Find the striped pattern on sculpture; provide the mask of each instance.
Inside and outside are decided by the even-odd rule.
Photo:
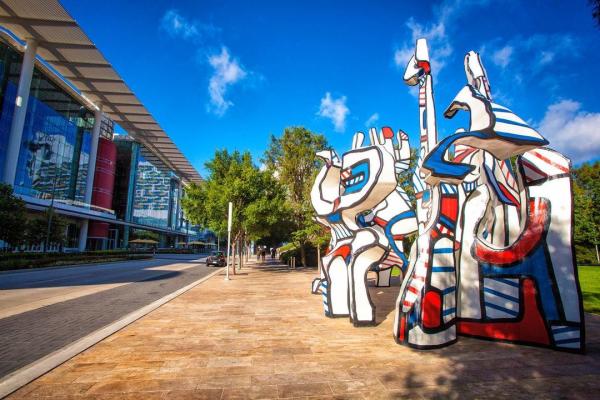
[[[513,111],[492,101],[491,87],[479,55],[473,51],[466,54],[464,63],[467,82],[443,114],[450,119],[461,109],[470,113],[469,126],[438,142],[431,67],[426,40],[419,39],[404,74],[405,84],[419,86],[419,149],[412,177],[416,206],[413,211],[408,196],[397,180],[410,166],[408,136],[401,130],[395,135],[390,128],[369,131],[370,145],[363,145],[365,137],[360,131],[353,137],[352,148],[340,159],[332,150],[318,153],[325,163],[318,175],[311,194],[318,221],[332,229],[331,248],[323,258],[322,276],[313,282],[313,292],[321,291],[325,313],[329,316],[348,316],[355,326],[375,324],[375,310],[370,300],[366,277],[370,267],[377,272],[377,286],[389,285],[392,268],[397,265],[405,271],[397,300],[393,335],[398,344],[424,349],[446,346],[455,342],[460,335],[539,346],[574,352],[585,351],[585,324],[573,244],[573,208],[570,159],[546,146],[548,141]],[[406,235],[418,231],[407,259],[402,242]]]

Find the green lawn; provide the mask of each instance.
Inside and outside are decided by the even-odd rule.
[[[584,305],[585,312],[600,314],[600,266],[578,266],[579,274],[579,278],[583,295]]]

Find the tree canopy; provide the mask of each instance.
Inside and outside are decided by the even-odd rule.
[[[578,262],[583,263],[598,262],[595,247],[600,244],[600,160],[593,163],[586,163],[573,170],[574,225],[574,240],[576,245]]]
[[[44,250],[47,251],[45,247],[45,242],[48,237],[49,244],[54,244],[60,246],[64,245],[66,239],[65,234],[67,223],[64,217],[55,212],[51,207],[43,213],[32,217],[27,221],[26,228],[24,231],[25,237],[25,242],[30,245],[36,245],[41,244],[44,246]],[[50,230],[48,233],[48,224],[51,220]]]
[[[290,212],[285,202],[285,192],[283,187],[272,174],[266,171],[262,171],[255,165],[249,152],[243,152],[235,151],[231,153],[227,150],[217,150],[213,158],[205,163],[208,174],[207,179],[199,184],[193,184],[188,187],[182,203],[187,218],[193,223],[210,229],[217,234],[223,237],[227,232],[228,203],[233,202],[232,236],[233,240],[256,240],[273,235],[286,236],[285,222]]]
[[[24,224],[26,220],[26,211],[24,201],[14,195],[12,186],[4,184],[0,184],[0,222],[0,240],[1,240],[13,246],[17,246],[21,244],[24,238]]]
[[[280,137],[271,136],[271,141],[263,159],[265,165],[286,189],[286,198],[291,212],[290,216],[293,224],[292,238],[300,248],[301,261],[303,265],[307,265],[306,254],[306,245],[319,246],[326,242],[327,232],[313,220],[314,212],[310,200],[310,191],[315,178],[321,165],[316,153],[329,147],[323,135],[314,133],[303,127],[287,127]]]

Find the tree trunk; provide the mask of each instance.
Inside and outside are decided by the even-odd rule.
[[[240,239],[240,246],[239,244],[240,250],[240,271],[244,265],[244,243],[243,239]]]
[[[236,273],[236,249],[235,240],[232,244],[232,269],[234,276]]]
[[[318,270],[319,278],[321,275],[321,267],[322,269],[321,262],[320,249],[320,245],[317,245],[317,258]]]
[[[305,267],[307,266],[306,259],[306,249],[304,244],[303,243],[300,247],[300,255],[302,266]]]

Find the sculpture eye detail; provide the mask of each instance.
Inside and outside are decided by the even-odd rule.
[[[366,159],[353,165],[341,171],[341,183],[344,189],[344,194],[349,194],[359,192],[365,186],[368,181],[369,177],[369,163]]]

